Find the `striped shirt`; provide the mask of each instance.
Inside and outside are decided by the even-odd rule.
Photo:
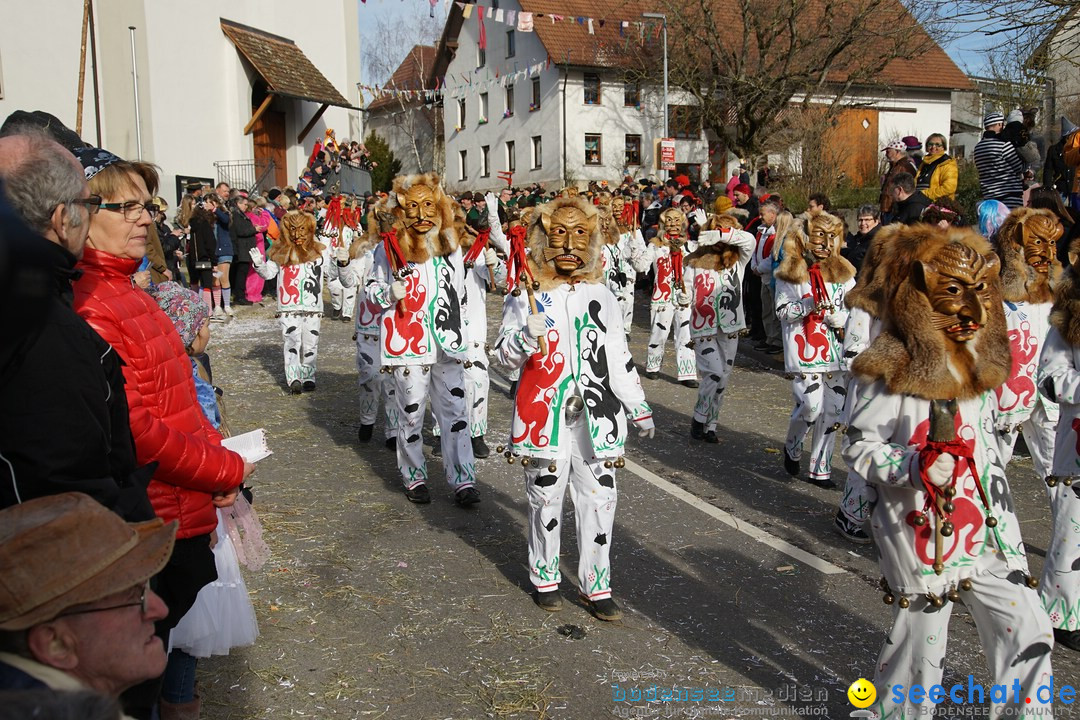
[[[973,157],[978,173],[982,198],[999,200],[1011,209],[1022,206],[1023,186],[1021,176],[1023,169],[1023,163],[1012,144],[993,135],[987,135],[975,145]]]

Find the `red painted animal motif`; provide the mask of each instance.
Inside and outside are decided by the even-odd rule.
[[[393,312],[387,313],[382,320],[384,330],[385,348],[388,355],[396,357],[409,352],[415,355],[424,354],[427,350],[426,345],[421,343],[424,337],[424,322],[417,317],[417,313],[423,309],[426,303],[426,288],[420,281],[419,274],[414,272],[405,278],[406,294],[395,306]]]
[[[705,271],[695,274],[694,285],[694,310],[692,316],[692,328],[698,330],[705,328],[711,328],[716,326],[716,313],[713,304],[713,296],[716,285],[713,275]]]
[[[816,312],[803,319],[803,333],[794,335],[800,361],[806,363],[819,361],[823,362],[827,360],[830,346],[827,327],[821,322],[821,318]],[[812,294],[808,293],[803,298],[810,298]]]
[[[1034,371],[1034,363],[1038,350],[1038,340],[1031,334],[1029,323],[1023,322],[1019,327],[1009,331],[1008,335],[1012,357],[1012,366],[1010,376],[1006,383],[996,389],[1000,410],[1005,413],[1019,407],[1028,407],[1036,398],[1036,388],[1032,375]]]
[[[543,433],[549,422],[552,402],[556,394],[555,386],[562,374],[565,363],[565,355],[558,351],[560,340],[558,331],[550,328],[546,335],[548,350],[547,356],[536,354],[529,358],[522,370],[516,395],[515,411],[522,422],[523,428],[520,434],[512,437],[514,444],[526,440],[535,447],[546,447],[551,438]]]
[[[299,304],[301,299],[300,274],[301,269],[299,265],[286,265],[281,267],[281,273],[282,277],[279,286],[279,301],[282,306],[286,306]]]
[[[652,301],[657,302],[670,300],[671,294],[672,264],[670,256],[666,256],[657,257],[656,266],[656,275],[655,284]]]

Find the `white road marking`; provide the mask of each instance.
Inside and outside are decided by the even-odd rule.
[[[791,544],[748,522],[740,520],[731,514],[699,498],[693,494],[662,478],[651,471],[624,457],[625,469],[670,495],[684,502],[735,530],[826,575],[844,574],[848,571],[817,556]],[[491,373],[491,383],[505,392],[509,392],[509,385]]]

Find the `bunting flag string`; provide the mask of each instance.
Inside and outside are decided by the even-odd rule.
[[[547,17],[552,24],[567,20],[574,22],[584,27],[590,35],[596,35],[595,27],[604,28],[608,18],[597,18],[586,16],[566,16],[553,13],[532,13],[523,11],[505,10],[478,3],[467,3],[460,0],[447,0],[447,8],[452,1],[462,13],[464,19],[469,19],[475,11],[480,22],[480,33],[484,35],[483,17],[504,24],[523,32],[534,32],[535,19]],[[616,23],[621,36],[634,27],[638,28],[640,36],[644,39],[646,27],[659,23],[655,21],[649,22],[638,20],[611,20]],[[438,0],[430,0],[434,3]]]
[[[528,65],[522,68],[519,62],[513,61],[500,65],[476,69],[473,73],[434,77],[433,88],[402,88],[358,83],[357,86],[362,95],[361,102],[368,98],[372,101],[387,98],[408,102],[420,101],[427,105],[433,104],[444,97],[457,98],[485,91],[492,87],[506,87],[517,82],[537,77],[551,66],[551,59],[549,55],[543,60],[532,59]]]

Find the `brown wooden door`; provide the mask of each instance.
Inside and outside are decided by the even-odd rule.
[[[849,108],[840,113],[828,134],[827,144],[832,151],[832,158],[855,188],[877,183],[879,157],[880,153],[878,134],[878,110],[869,108]]]
[[[257,181],[271,160],[274,164],[274,171],[263,184],[284,187],[288,184],[287,179],[285,113],[268,108],[261,116],[252,129]]]

